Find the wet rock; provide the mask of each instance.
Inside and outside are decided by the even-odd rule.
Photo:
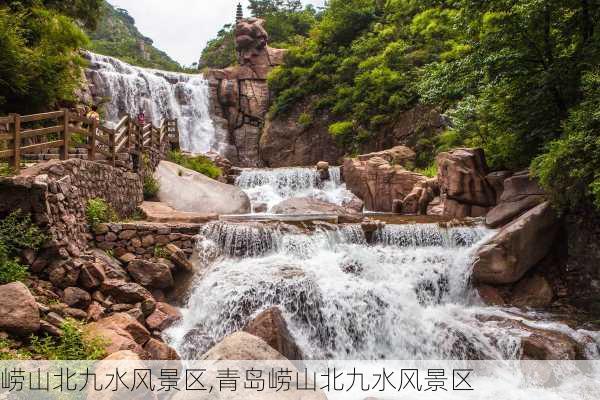
[[[173,286],[174,282],[169,266],[166,264],[158,262],[153,262],[139,259],[130,263],[127,270],[134,280],[136,282],[144,286],[152,288],[163,289],[169,288]]]
[[[473,267],[473,278],[478,282],[493,285],[515,283],[523,277],[526,272],[542,260],[548,253],[554,244],[559,228],[559,222],[549,203],[543,203],[520,217],[504,228],[488,241],[478,250]]]
[[[263,340],[255,336],[245,332],[236,332],[224,339],[199,358],[202,360],[213,360],[217,361],[226,360],[285,360],[285,357],[269,345]]]
[[[291,198],[280,203],[273,207],[272,212],[276,214],[290,214],[294,215],[307,214],[336,214],[339,218],[340,222],[358,222],[362,220],[362,216],[353,210],[341,206],[316,199],[310,198]]]
[[[216,344],[215,340],[201,329],[195,328],[186,333],[183,339],[183,343],[180,349],[182,358],[188,360],[195,360],[205,353]]]
[[[506,304],[506,302],[498,289],[494,287],[487,285],[477,285],[476,289],[482,301],[486,304],[492,306],[502,306]]]
[[[179,360],[180,358],[177,353],[176,350],[171,347],[165,343],[155,339],[151,338],[146,343],[143,347],[145,351],[149,353],[151,360]]]
[[[170,260],[176,265],[183,270],[187,272],[193,272],[194,268],[192,264],[188,259],[187,255],[178,247],[171,243],[170,243],[165,246],[165,249],[169,252]]]
[[[513,291],[511,303],[514,305],[521,307],[542,308],[549,306],[554,298],[554,293],[552,287],[544,277],[540,275],[535,275],[529,278],[526,278],[517,284]]]
[[[158,330],[162,331],[179,322],[182,318],[180,311],[176,308],[166,303],[158,302],[154,311],[146,319],[146,325],[152,330]]]
[[[429,205],[440,193],[439,187],[436,177],[422,182],[418,182],[413,189],[403,200],[401,210],[403,214],[422,215],[427,215]]]
[[[86,309],[90,305],[91,301],[91,297],[89,293],[84,290],[77,287],[69,287],[64,290],[63,295],[63,302],[71,307],[82,309]]]
[[[274,349],[290,360],[302,360],[303,356],[301,351],[295,342],[288,329],[287,324],[280,310],[276,307],[272,307],[262,312],[243,329],[245,331],[262,339]]]
[[[0,331],[4,331],[17,334],[28,334],[37,331],[40,327],[40,315],[36,300],[24,284],[20,282],[16,282],[0,286]]]
[[[144,302],[150,300],[154,300],[150,292],[138,284],[115,279],[109,279],[104,281],[101,287],[101,291],[106,295],[111,296],[116,302],[125,303],[132,303]]]
[[[260,203],[255,203],[253,206],[253,211],[256,213],[266,213],[268,210],[268,204],[259,202]]]
[[[461,148],[439,154],[436,159],[438,167],[438,180],[444,206],[444,215],[457,218],[484,216],[489,207],[493,207],[496,203],[496,192],[486,177],[488,170],[483,149],[471,149]]]
[[[179,211],[224,214],[245,214],[251,212],[251,205],[248,196],[239,188],[221,183],[196,172],[166,161],[161,161],[155,173],[156,177],[161,185],[158,195],[159,200],[166,203],[171,207]]]

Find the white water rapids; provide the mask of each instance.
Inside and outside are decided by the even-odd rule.
[[[177,118],[180,135],[180,145],[183,150],[193,153],[205,153],[211,151],[222,152],[226,146],[225,133],[218,130],[210,117],[209,89],[207,80],[200,74],[188,74],[148,69],[130,65],[115,58],[87,52],[90,62],[90,66],[86,73],[88,79],[93,85],[94,96],[107,100],[103,107],[107,122],[117,123],[124,114],[137,115],[143,109],[147,120],[158,126],[163,118]]]
[[[275,305],[283,311],[290,331],[307,359],[519,359],[521,331],[501,328],[500,323],[481,316],[507,317],[506,310],[483,307],[470,288],[471,258],[473,250],[493,232],[482,227],[443,228],[433,224],[421,224],[388,226],[374,233],[369,242],[359,225],[319,228],[311,234],[286,225],[273,226],[216,222],[206,226],[201,233],[206,239],[198,243],[198,265],[202,268],[184,311],[183,322],[169,331],[171,343],[184,358],[197,358],[211,345],[241,328],[260,312]],[[575,337],[582,334],[559,324],[560,329]],[[598,355],[593,341],[588,352]]]
[[[316,168],[300,167],[294,168],[260,169],[245,169],[236,180],[236,185],[246,192],[250,198],[253,205],[265,204],[267,211],[282,201],[292,198],[309,197],[335,204],[341,205],[351,200],[353,196],[351,192],[347,190],[342,180],[340,167],[329,167],[330,180],[322,181]]]

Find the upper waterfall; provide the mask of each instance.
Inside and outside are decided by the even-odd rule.
[[[86,55],[91,64],[86,74],[93,87],[94,96],[108,100],[105,104],[106,118],[108,122],[117,122],[124,114],[137,115],[142,108],[147,119],[157,126],[163,118],[177,118],[179,127],[181,149],[193,153],[205,153],[211,151],[221,152],[225,146],[225,133],[218,130],[210,117],[209,88],[207,80],[201,75],[189,74],[148,69],[130,65],[115,58],[87,52]]]

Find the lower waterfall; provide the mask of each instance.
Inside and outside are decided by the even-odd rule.
[[[236,180],[236,185],[246,192],[254,205],[261,203],[266,205],[267,210],[284,200],[301,197],[310,197],[336,204],[341,205],[352,198],[352,194],[347,189],[342,180],[340,167],[329,167],[329,180],[321,180],[319,173],[316,169],[312,168],[295,167],[293,168],[261,169],[245,169]]]
[[[515,359],[519,357],[520,339],[525,333],[502,327],[500,322],[510,310],[484,307],[470,286],[472,252],[494,232],[482,227],[441,227],[435,224],[385,226],[367,238],[360,225],[323,226],[312,232],[286,225],[256,225],[216,222],[204,227],[201,234],[204,238],[198,242],[198,265],[201,270],[184,309],[182,323],[169,331],[170,342],[185,359],[197,358],[210,346],[229,334],[242,328],[260,312],[272,306],[278,306],[285,316],[289,329],[307,359]],[[565,326],[559,327],[574,336],[581,335]],[[598,352],[593,343],[588,351]]]
[[[87,52],[86,56],[90,61],[90,66],[86,73],[87,78],[92,87],[94,96],[107,100],[104,106],[107,121],[115,123],[126,113],[136,117],[140,110],[144,110],[146,120],[158,125],[163,118],[177,118],[180,132],[180,145],[182,150],[194,153],[205,153],[211,151],[222,152],[226,144],[226,133],[218,130],[210,116],[209,89],[207,80],[200,74],[188,74],[148,69],[130,65],[115,58]]]

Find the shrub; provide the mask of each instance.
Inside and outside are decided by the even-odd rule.
[[[302,113],[298,118],[298,123],[302,128],[306,129],[308,128],[312,125],[313,121],[312,115],[308,113]]]
[[[435,162],[430,165],[424,168],[419,168],[415,169],[415,172],[419,173],[426,176],[430,178],[436,177],[438,172],[437,165]]]
[[[184,167],[200,173],[214,179],[216,179],[222,175],[222,170],[218,167],[208,158],[204,156],[187,156],[178,151],[171,151],[168,156],[168,160]]]
[[[34,352],[39,355],[48,360],[98,360],[103,358],[106,353],[104,340],[96,337],[91,337],[83,332],[81,323],[71,319],[67,319],[61,326],[64,335],[57,338],[46,336],[42,337],[34,336],[31,337],[31,346]]]
[[[91,227],[93,228],[102,223],[107,223],[116,220],[117,218],[116,212],[112,208],[104,199],[99,198],[89,199],[86,206],[86,214],[87,220]]]
[[[145,175],[143,183],[143,191],[144,199],[147,200],[154,199],[157,195],[160,189],[160,185],[158,181],[151,175]]]
[[[4,219],[0,220],[0,242],[6,249],[8,256],[17,256],[24,249],[38,250],[42,244],[46,241],[47,237],[31,220],[30,214],[25,213],[20,210],[16,210]]]
[[[166,259],[169,258],[170,254],[166,249],[165,247],[159,246],[155,246],[154,249],[154,257],[158,258],[162,258]]]
[[[354,133],[354,124],[349,121],[344,121],[340,122],[334,123],[329,126],[329,132],[332,136],[337,137],[347,137]]]
[[[14,259],[11,259],[5,246],[0,242],[0,284],[5,284],[18,281],[22,281],[26,279],[29,275],[28,269],[26,266],[22,265]]]
[[[14,172],[12,168],[6,163],[0,163],[0,176],[10,176],[14,174]]]

